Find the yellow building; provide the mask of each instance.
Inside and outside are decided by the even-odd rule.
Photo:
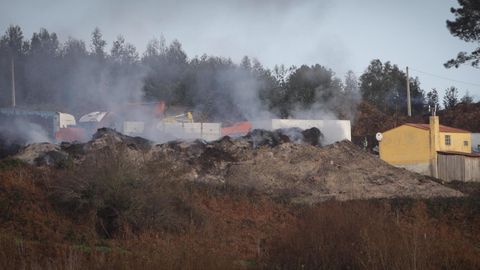
[[[382,134],[382,138],[379,143],[379,151],[381,159],[395,166],[409,169],[416,172],[436,177],[438,176],[437,163],[438,152],[465,153],[471,153],[471,132],[464,130],[440,125],[438,116],[431,116],[429,120],[430,124],[411,124],[409,123],[387,131]]]

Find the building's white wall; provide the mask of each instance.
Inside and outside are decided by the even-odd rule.
[[[221,124],[219,123],[202,123],[202,130],[201,135],[202,139],[207,140],[205,141],[210,141],[219,139],[221,136]]]
[[[252,129],[259,129],[272,130],[272,120],[263,120],[259,121],[252,121]]]
[[[185,137],[186,138],[200,138],[205,140],[208,141],[219,139],[221,136],[221,124],[219,123],[183,123],[182,125]]]
[[[199,138],[201,137],[202,129],[202,123],[180,123],[181,128],[182,126],[183,131],[187,137],[194,137]]]
[[[343,140],[351,140],[351,125],[349,120],[310,120],[288,119],[271,119],[273,120],[251,122],[254,129],[262,129],[271,130],[296,127],[303,129],[308,129],[314,127],[318,128],[324,135],[324,144],[329,144]],[[221,123],[175,123],[161,122],[157,125],[157,129],[161,132],[169,134],[177,138],[184,139],[193,139],[200,138],[209,141],[216,140],[221,138]]]
[[[183,128],[182,123],[176,122],[171,122],[173,123],[167,122],[160,122],[157,127],[158,131],[164,134],[161,136],[167,136],[168,139],[177,138],[186,138],[186,133]]]
[[[138,135],[143,133],[145,128],[145,123],[141,121],[125,121],[123,124],[123,133],[127,135]]]
[[[472,151],[476,152],[480,152],[480,133],[473,133],[471,134],[472,138]]]
[[[208,141],[219,139],[221,136],[221,123],[160,123],[157,128],[162,132],[168,133],[178,138],[183,139],[195,139],[199,138]]]

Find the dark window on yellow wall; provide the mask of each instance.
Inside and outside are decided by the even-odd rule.
[[[464,141],[464,146],[468,146],[468,144],[469,146],[468,141]]]
[[[445,145],[451,145],[451,136],[449,135],[445,135]]]

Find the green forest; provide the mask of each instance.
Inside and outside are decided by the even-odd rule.
[[[178,40],[168,43],[163,37],[151,40],[144,52],[140,52],[121,35],[109,47],[99,28],[94,29],[88,42],[70,37],[62,44],[57,34],[42,28],[30,38],[25,37],[20,26],[11,24],[0,39],[0,105],[7,108],[11,103],[12,65],[15,72],[16,102],[18,107],[34,109],[64,111],[78,116],[96,110],[109,110],[115,105],[136,102],[165,101],[168,105],[185,107],[198,113],[204,120],[225,122],[251,120],[264,113],[280,118],[299,117],[310,111],[332,115],[337,118],[355,120],[358,106],[373,106],[378,112],[387,116],[398,118],[407,115],[407,80],[404,68],[388,61],[372,60],[362,74],[355,74],[352,70],[345,74],[337,74],[329,67],[319,64],[286,67],[280,64],[269,69],[256,59],[246,56],[238,64],[228,58],[206,55],[189,57]],[[413,114],[417,116],[428,114],[429,107],[442,105],[444,109],[451,109],[460,103],[474,104],[473,98],[467,94],[459,98],[459,90],[454,86],[444,90],[444,100],[440,102],[438,89],[422,89],[419,78],[408,78],[411,93]]]

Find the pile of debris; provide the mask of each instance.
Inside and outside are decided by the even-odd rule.
[[[23,149],[14,157],[30,163],[40,165],[53,165],[57,162],[67,159],[80,163],[110,149],[123,149],[122,154],[135,162],[148,162],[152,164],[174,164],[168,169],[177,171],[177,181],[193,181],[218,185],[228,185],[240,187],[251,188],[278,198],[301,203],[314,203],[330,199],[343,200],[377,198],[410,197],[424,198],[442,196],[463,196],[460,192],[453,190],[433,181],[429,178],[406,170],[394,167],[384,162],[377,157],[362,150],[347,140],[322,147],[322,133],[316,128],[306,130],[290,129],[271,131],[255,130],[243,137],[237,138],[224,137],[218,141],[208,142],[200,140],[190,141],[175,141],[157,145],[143,138],[126,136],[110,129],[100,129],[94,136],[92,140],[84,144],[32,144]]]
[[[63,151],[59,145],[48,143],[37,143],[35,144],[31,144],[21,149],[14,157],[30,164],[34,164],[40,166],[45,165],[49,166],[58,165],[69,159],[69,154]]]

